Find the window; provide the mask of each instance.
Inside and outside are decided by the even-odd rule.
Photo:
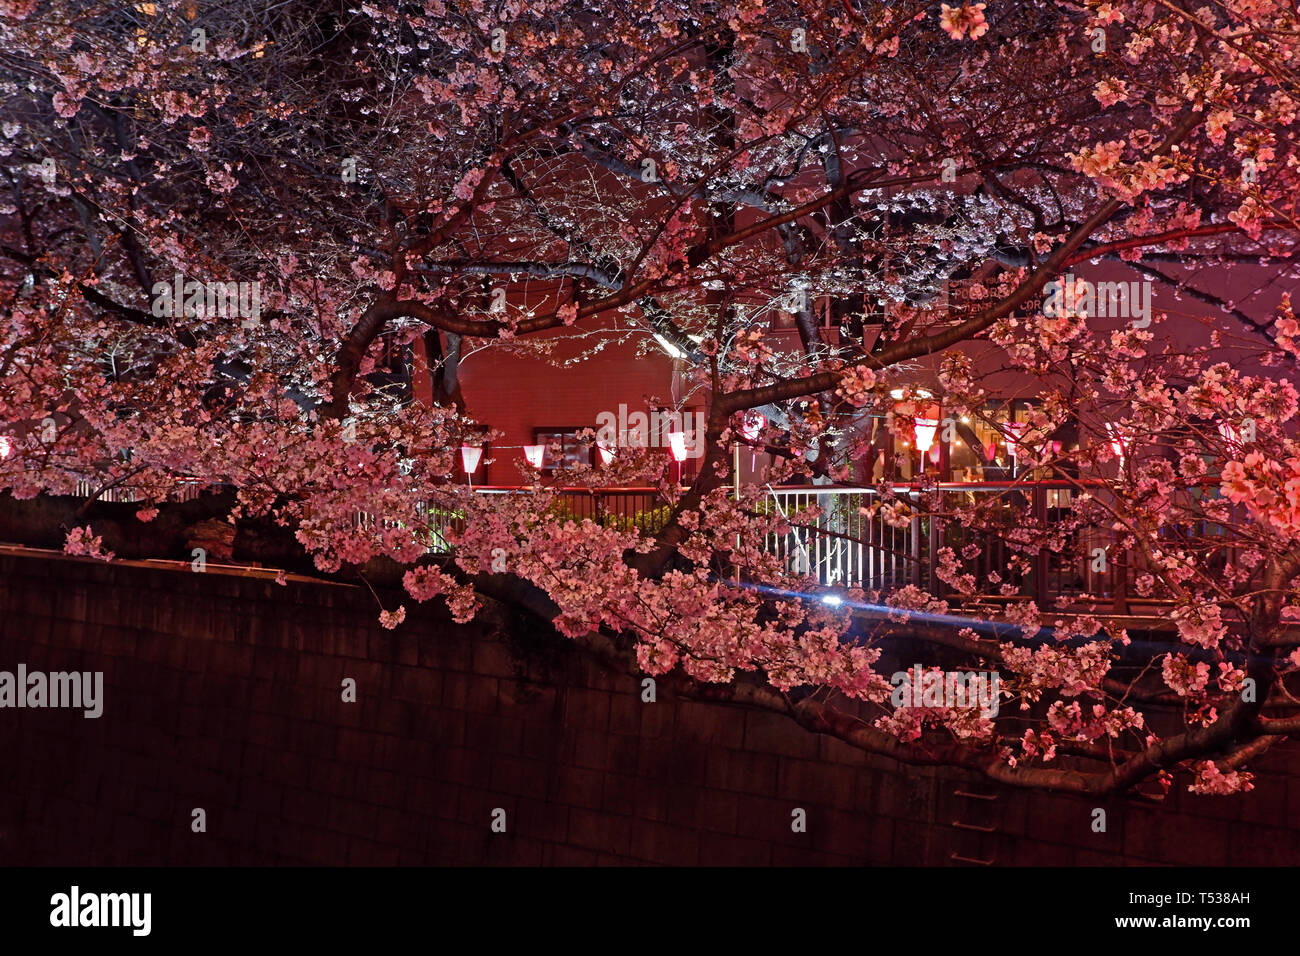
[[[589,442],[579,440],[576,434],[584,428],[575,426],[567,428],[537,428],[533,429],[534,443],[545,446],[543,467],[541,473],[547,475],[554,475],[558,467],[571,467],[578,464],[590,464],[591,452]]]

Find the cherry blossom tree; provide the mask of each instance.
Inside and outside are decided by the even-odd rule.
[[[411,600],[445,599],[457,621],[472,618],[486,597],[517,603],[617,667],[678,680],[682,693],[782,712],[809,729],[906,762],[958,765],[1011,785],[1101,794],[1169,784],[1183,770],[1198,793],[1250,789],[1250,762],[1300,726],[1297,698],[1300,492],[1293,375],[1300,331],[1286,296],[1225,294],[1236,275],[1272,293],[1284,287],[1296,224],[1297,11],[1279,0],[897,4],[859,2],[518,2],[223,5],[12,0],[0,3],[5,109],[0,138],[8,190],[1,209],[0,486],[17,502],[83,493],[66,550],[112,560],[89,505],[117,488],[132,488],[142,529],[198,487],[234,489],[226,519],[287,527],[323,575],[396,562]],[[598,349],[618,339],[671,350],[708,412],[698,478],[680,487],[659,456],[624,447],[607,467],[577,467],[516,495],[479,496],[455,480],[459,446],[491,437],[460,389],[459,363],[468,350],[522,352],[560,376],[576,373],[548,356],[557,333]],[[933,560],[942,588],[825,588],[762,544],[818,520],[771,509],[763,488],[799,470],[828,486],[874,481],[864,517],[898,527],[922,520],[957,532]],[[969,501],[922,482],[905,490],[868,467],[882,436],[907,436],[932,401],[956,420],[980,416],[1007,371],[1035,384],[1031,415],[1013,439],[1024,473],[1069,485],[1069,506],[1034,514],[1020,490]],[[1169,640],[1130,637],[1116,603],[1086,589],[1055,609],[1012,598],[1036,560],[1071,554],[1132,570],[1136,596],[1165,602]],[[1192,313],[1110,323],[1061,288],[1085,264],[1106,264],[1194,303]],[[997,672],[1000,708],[898,702],[887,664],[909,654],[928,668]],[[670,508],[654,527],[574,520],[556,507],[559,485],[654,484]],[[759,481],[735,489],[732,452],[739,441],[776,462]],[[382,354],[407,349],[431,403],[383,372]],[[798,329],[798,349],[774,346],[764,333],[783,315]],[[751,438],[740,427],[759,408],[768,424]],[[406,607],[384,608],[382,625],[401,626]]]

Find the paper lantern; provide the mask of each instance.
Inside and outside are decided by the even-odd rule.
[[[939,422],[935,420],[918,418],[915,422],[915,438],[916,446],[923,455],[927,453],[934,444],[935,435]]]
[[[750,410],[744,416],[741,427],[741,433],[747,441],[752,442],[758,438],[767,422],[766,418],[763,414]]]
[[[683,462],[687,456],[686,445],[686,436],[684,432],[670,432],[667,436],[672,456],[676,462]]]
[[[1122,438],[1120,434],[1118,426],[1110,422],[1105,422],[1106,431],[1110,438],[1110,446],[1114,454],[1122,460],[1124,456],[1124,448]]]
[[[532,467],[540,469],[543,466],[545,453],[545,445],[532,445],[524,446],[525,455],[529,463]]]
[[[1019,439],[1027,427],[1027,423],[1017,422],[1012,421],[1007,423],[1006,427],[1009,433],[1007,440],[1008,450],[1010,455],[1013,459],[1017,458]]]
[[[467,475],[471,475],[476,471],[483,452],[482,447],[462,445],[460,449],[464,469]]]

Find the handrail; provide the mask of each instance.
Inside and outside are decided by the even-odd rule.
[[[903,525],[886,522],[878,515],[861,515],[862,505],[880,498],[881,486],[791,485],[762,488],[761,499],[788,513],[788,530],[764,532],[762,548],[785,562],[802,553],[806,568],[827,585],[845,582],[869,588],[894,588],[907,582],[944,598],[950,591],[937,575],[939,551],[942,547],[978,545],[981,553],[972,558],[969,570],[979,581],[994,568],[1007,545],[999,528],[965,528],[938,515],[916,513]],[[1014,585],[1020,599],[1034,599],[1043,608],[1054,598],[1080,592],[1113,600],[1115,613],[1127,613],[1128,603],[1141,604],[1140,599],[1129,597],[1132,577],[1141,567],[1122,554],[1112,557],[1109,570],[1094,571],[1083,557],[1072,552],[1054,555],[1041,548],[1028,568],[1003,583]],[[601,522],[632,522],[647,530],[640,520],[666,507],[660,487],[646,486],[459,485],[454,486],[487,496],[539,492],[554,496],[557,506]],[[956,503],[946,496],[979,495],[996,502],[1023,498],[1037,521],[1046,523],[1069,495],[1053,500],[1053,492],[1083,492],[1108,486],[1101,479],[1022,479],[946,482],[889,482],[882,488],[917,504],[919,495],[938,494],[942,505]],[[452,550],[444,535],[464,522],[465,515],[458,506],[436,507],[430,504],[419,520],[428,524],[430,553]],[[1080,546],[1102,545],[1109,555],[1115,538],[1103,528],[1079,528]],[[353,516],[358,528],[395,527],[397,521],[361,510]],[[106,492],[105,500],[134,500],[134,489],[127,484]],[[808,522],[795,516],[811,508],[821,510],[820,516]],[[1186,482],[1187,487],[1217,488],[1217,480]],[[187,495],[199,493],[193,478],[185,483]],[[981,594],[996,603],[1002,595]]]
[[[1101,479],[1012,479],[964,482],[891,482],[888,487],[892,491],[953,491],[1014,490],[1038,488],[1065,490],[1110,487],[1111,483]],[[660,488],[649,486],[612,486],[608,487],[521,485],[474,485],[473,490],[477,492],[547,491],[571,493],[659,493]],[[776,485],[772,489],[775,493],[836,494],[876,494],[880,489],[874,486],[811,485],[790,486]],[[1217,487],[1219,483],[1215,480],[1199,479],[1184,483],[1188,487]]]

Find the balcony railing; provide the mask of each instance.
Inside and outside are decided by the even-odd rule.
[[[975,576],[976,592],[992,604],[1033,598],[1045,610],[1056,600],[1085,594],[1109,600],[1112,613],[1124,613],[1148,603],[1135,596],[1134,581],[1143,570],[1132,557],[1117,551],[1113,531],[1092,527],[1070,532],[1059,550],[1023,554],[1022,569],[1013,577],[1006,569],[1015,551],[1009,538],[1027,519],[1045,529],[1059,523],[1079,486],[1101,485],[1097,482],[1015,481],[1011,482],[956,482],[925,486],[902,484],[891,487],[891,499],[910,504],[911,517],[890,523],[873,507],[881,498],[877,488],[816,486],[769,488],[757,507],[784,515],[791,527],[787,533],[767,535],[763,548],[780,557],[791,571],[811,573],[821,584],[888,591],[911,584],[945,599],[953,596],[935,572],[940,551],[947,546],[963,557],[962,570]],[[654,533],[662,528],[672,510],[655,489],[641,487],[555,488],[551,511],[559,517]],[[450,553],[447,531],[464,529],[464,517],[455,510],[423,507],[420,515],[428,531],[430,553]],[[972,529],[944,517],[963,505],[983,507],[987,530]],[[376,529],[397,527],[398,522],[361,511],[353,518],[357,528]],[[103,501],[136,501],[133,489],[122,485],[99,495]],[[519,494],[528,488],[487,486],[473,489],[479,495]],[[1220,529],[1201,521],[1195,528],[1169,529],[1168,534],[1213,534]],[[198,482],[183,490],[182,501],[202,493]],[[1106,553],[1105,571],[1094,570],[1098,548]],[[77,493],[89,497],[92,490],[84,481]]]
[[[890,489],[894,499],[909,503],[914,515],[904,522],[889,523],[878,513],[864,514],[880,497],[876,488],[806,487],[769,489],[759,506],[782,513],[792,526],[789,533],[768,535],[763,547],[782,558],[792,571],[812,573],[823,585],[889,590],[910,584],[941,597],[951,597],[950,590],[935,573],[939,551],[947,546],[959,554],[973,544],[973,558],[962,560],[963,571],[975,574],[976,590],[993,603],[1032,599],[1045,609],[1059,598],[1086,594],[1111,600],[1112,611],[1128,613],[1130,604],[1144,604],[1134,596],[1133,581],[1141,571],[1128,556],[1117,552],[1112,531],[1090,527],[1071,533],[1057,553],[1045,549],[1024,556],[1024,568],[1012,577],[1006,569],[1015,552],[1007,536],[1028,519],[1049,528],[1067,513],[1079,483],[1058,481],[958,482],[927,486],[898,485]],[[671,510],[653,488],[565,488],[556,490],[552,509],[559,515],[653,533],[661,528]],[[463,519],[453,512],[426,512],[435,552],[450,552],[445,535],[450,528],[463,528]],[[974,530],[942,517],[961,505],[983,505],[989,530]],[[483,486],[474,492],[487,495],[518,494],[523,488]],[[1105,571],[1096,571],[1093,556],[1100,547],[1106,554]],[[358,514],[358,525],[375,528],[375,517]],[[989,576],[995,572],[1001,577],[996,583]]]
[[[94,495],[98,500],[110,503],[133,503],[137,501],[136,490],[128,485],[119,485],[102,489],[96,489],[86,479],[79,479],[76,484],[75,493],[77,497],[88,498]],[[181,487],[170,494],[170,501],[188,501],[199,497],[203,492],[205,486],[198,480],[184,479]]]

